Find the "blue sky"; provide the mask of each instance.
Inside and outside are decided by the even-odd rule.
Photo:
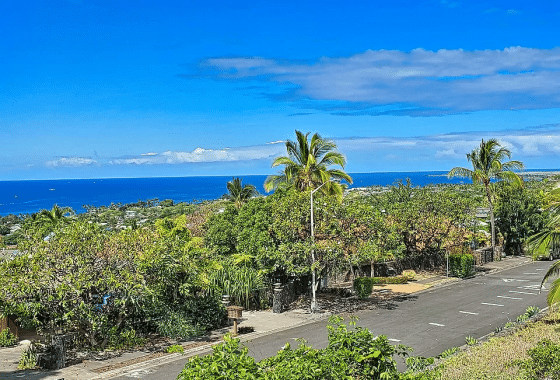
[[[454,166],[467,166],[465,154],[477,146],[481,138],[496,137],[530,168],[558,168],[560,151],[560,6],[554,2],[425,0],[421,1],[218,1],[210,2],[57,0],[9,2],[4,5],[0,23],[0,180],[66,178],[270,174],[272,159],[285,151],[282,141],[295,138],[294,130],[310,131],[335,140],[348,159],[347,172],[447,170]]]

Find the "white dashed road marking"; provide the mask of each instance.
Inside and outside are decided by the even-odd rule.
[[[503,307],[505,305],[498,304],[488,303],[482,302],[484,303],[480,303],[484,305],[495,306]]]
[[[511,299],[518,300],[522,300],[523,298],[516,297],[502,296],[498,295],[497,297],[500,298]]]
[[[463,311],[459,311],[460,313],[474,315],[479,315],[479,313],[471,312]]]
[[[430,323],[428,324],[440,327],[444,327],[446,325],[435,323]]]
[[[522,273],[525,275],[535,275],[539,273],[534,272],[530,272],[532,273]]]
[[[390,341],[397,342],[401,342],[401,340],[397,339],[387,339]]]
[[[536,295],[536,293],[523,292],[517,291],[510,291],[508,292],[522,294],[532,295]]]

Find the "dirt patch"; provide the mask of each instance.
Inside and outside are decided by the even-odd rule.
[[[373,290],[372,297],[375,297],[375,293],[385,290],[389,290],[393,293],[406,294],[411,294],[431,287],[431,285],[412,283],[406,284],[389,284],[374,286]]]

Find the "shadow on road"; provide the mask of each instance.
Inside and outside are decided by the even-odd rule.
[[[63,375],[61,373],[58,377],[57,372],[58,371],[35,370],[25,370],[23,371],[0,371],[0,380],[14,380],[18,379],[33,380],[39,380],[43,379],[56,380],[63,379]]]

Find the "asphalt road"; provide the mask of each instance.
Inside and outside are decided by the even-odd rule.
[[[362,311],[355,314],[359,317],[358,325],[366,327],[377,335],[385,335],[394,343],[406,344],[414,349],[413,355],[429,357],[437,355],[449,348],[463,345],[467,336],[479,338],[494,331],[498,327],[524,313],[529,306],[546,307],[546,289],[539,294],[539,289],[542,278],[551,263],[545,261],[532,263],[494,274],[481,276],[459,282],[450,286],[439,288],[390,303],[386,308]],[[324,320],[260,337],[246,343],[250,350],[250,354],[258,360],[274,355],[287,341],[296,344],[295,339],[304,338],[315,348],[323,348],[327,346],[326,320]],[[183,367],[187,359],[182,358],[177,361],[156,367],[131,371],[113,379],[124,380],[137,379],[174,380]]]

